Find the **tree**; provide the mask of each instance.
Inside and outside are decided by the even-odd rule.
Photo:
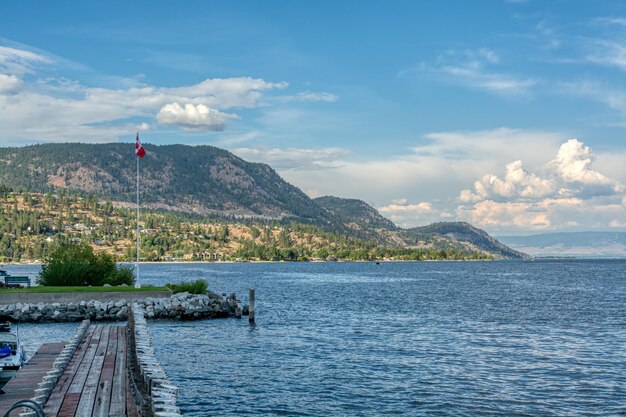
[[[95,254],[90,246],[83,244],[74,244],[58,247],[46,260],[39,275],[39,284],[46,286],[85,286],[89,285],[100,286],[105,284],[116,285],[132,285],[135,279],[133,271],[128,268],[116,266],[112,256],[105,253]]]
[[[279,245],[285,248],[291,246],[291,240],[288,233],[285,229],[282,229],[279,234],[278,241]]]
[[[229,235],[229,229],[227,225],[222,225],[218,234],[218,240],[223,241],[221,242],[226,242]]]

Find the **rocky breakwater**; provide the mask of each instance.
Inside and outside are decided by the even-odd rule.
[[[170,319],[187,320],[211,318],[241,317],[242,313],[241,306],[234,293],[230,295],[207,292],[206,294],[196,295],[184,292],[175,294],[168,298],[150,298],[104,302],[92,300],[67,303],[48,303],[28,304],[20,303],[4,305],[0,305],[0,313],[10,316],[20,322],[75,322],[88,319],[94,321],[126,321],[128,317],[128,311],[132,303],[136,303],[143,308],[147,319]],[[247,310],[245,305],[243,311]]]

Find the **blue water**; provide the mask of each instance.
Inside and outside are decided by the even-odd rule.
[[[257,323],[251,327],[246,320],[227,319],[192,322],[155,321],[150,324],[156,352],[170,378],[180,387],[180,407],[187,416],[281,415],[286,416],[464,416],[482,415],[523,416],[613,416],[626,415],[626,261],[562,260],[556,261],[506,262],[353,263],[200,264],[142,265],[143,282],[154,284],[200,278],[207,279],[211,288],[220,292],[235,292],[246,301],[248,287],[256,287]]]

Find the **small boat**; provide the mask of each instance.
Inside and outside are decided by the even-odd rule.
[[[16,321],[10,316],[4,315],[0,315],[0,387],[10,380],[24,364],[26,360],[25,350],[19,339],[19,328]],[[12,324],[15,324],[15,332],[12,331]]]

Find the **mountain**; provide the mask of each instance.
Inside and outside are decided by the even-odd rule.
[[[286,182],[269,165],[247,162],[225,150],[210,146],[165,145],[161,146],[145,144],[146,156],[140,161],[141,191],[141,200],[144,207],[210,214],[249,216],[277,219],[287,217],[293,217],[303,221],[315,220],[322,223],[326,222],[327,213],[298,188]],[[64,188],[93,194],[116,201],[131,203],[135,201],[136,174],[135,158],[132,145],[120,143],[94,144],[66,144],[37,145],[20,148],[0,148],[0,182],[31,191],[42,192],[57,188]]]
[[[466,222],[438,222],[427,226],[408,229],[403,232],[404,241],[408,244],[417,245],[421,242],[440,242],[445,243],[451,247],[461,247],[468,249],[489,252],[497,255],[502,258],[527,258],[526,254],[512,249],[503,244],[482,230],[477,228]]]
[[[225,150],[210,146],[164,145],[160,146],[145,144],[146,156],[140,161],[141,199],[143,208],[192,213],[202,216],[212,216],[300,223],[313,225],[336,234],[344,235],[387,248],[449,251],[456,256],[475,254],[497,258],[518,257],[523,255],[502,245],[483,231],[464,223],[439,223],[421,228],[402,230],[363,201],[329,196],[312,200],[298,188],[285,181],[269,165],[248,162]],[[102,200],[111,200],[119,207],[135,205],[136,163],[132,145],[121,143],[93,144],[66,143],[36,145],[19,148],[0,148],[0,183],[16,190],[44,193],[64,189],[81,194],[90,194]]]
[[[362,200],[342,198],[331,196],[317,197],[313,201],[321,207],[324,208],[333,220],[335,224],[344,229],[345,232],[361,239],[374,241],[379,245],[395,247],[406,247],[405,243],[399,235],[400,229],[391,221],[383,216],[374,208]]]
[[[394,230],[398,229],[394,223],[381,215],[376,209],[361,200],[342,198],[331,196],[317,197],[314,200],[317,204],[330,212],[336,218],[345,224],[350,224],[355,228],[369,228],[390,230]]]
[[[626,257],[626,232],[562,232],[558,233],[549,233],[537,234],[526,236],[502,236],[498,239],[513,248],[535,256],[565,256],[588,257]]]

